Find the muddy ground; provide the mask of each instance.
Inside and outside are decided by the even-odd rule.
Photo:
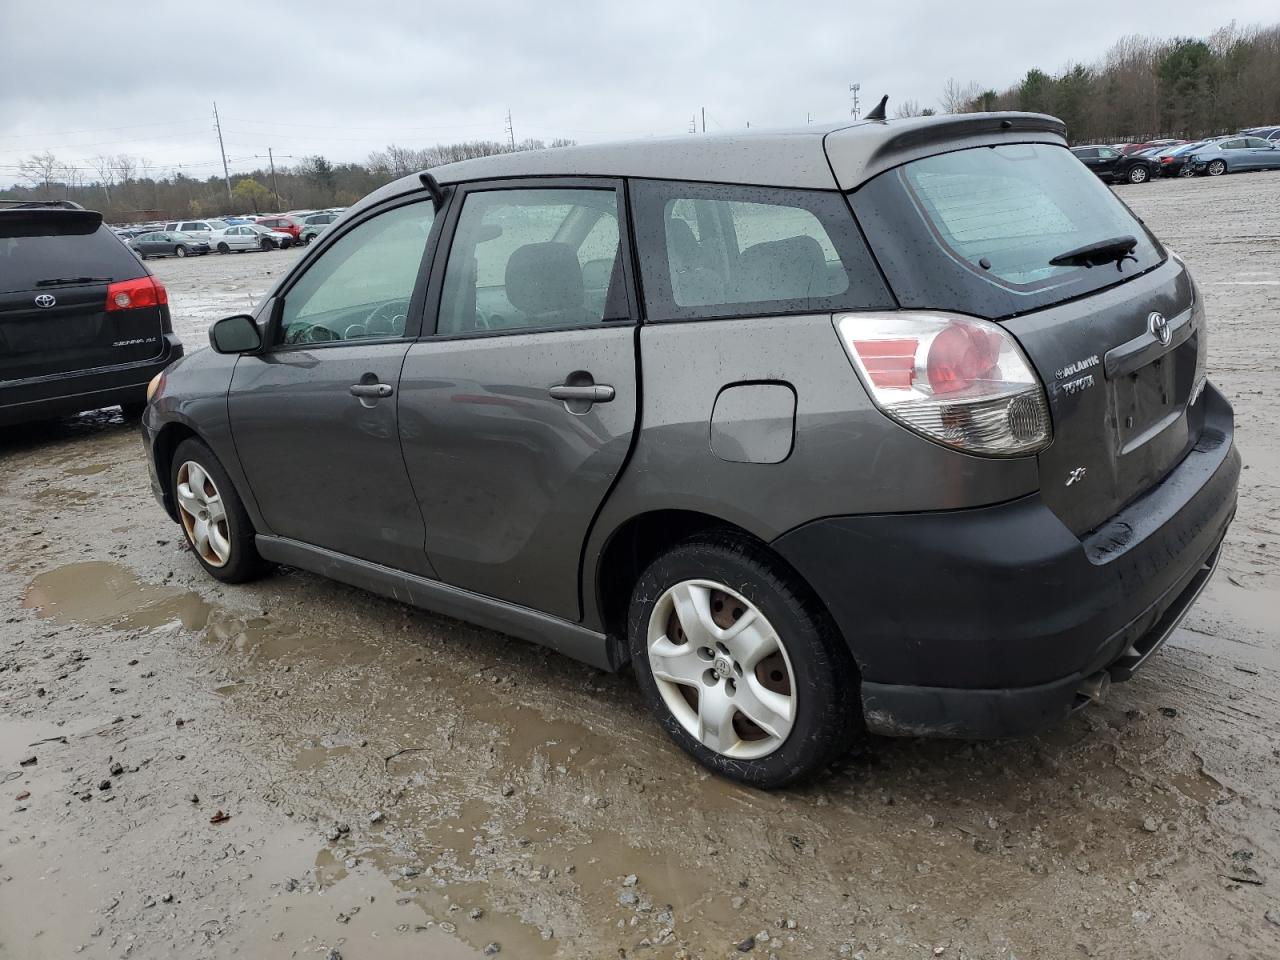
[[[1209,305],[1212,377],[1235,402],[1244,467],[1237,518],[1215,580],[1163,652],[1103,704],[1034,739],[999,744],[872,739],[823,780],[807,788],[765,795],[707,776],[664,738],[644,713],[629,676],[610,676],[519,642],[289,570],[247,587],[225,588],[204,576],[149,492],[136,425],[106,411],[0,435],[0,957],[465,958],[496,952],[512,957],[1275,958],[1280,953],[1280,379],[1277,373],[1280,276],[1280,172],[1124,187],[1120,193],[1193,267]],[[201,347],[209,320],[249,304],[294,252],[155,262],[189,348]]]

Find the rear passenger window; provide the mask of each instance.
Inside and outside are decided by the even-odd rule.
[[[607,319],[627,319],[627,307],[620,266],[617,194],[613,189],[557,188],[474,191],[467,195],[455,230],[443,284],[437,335],[453,336],[534,328],[556,328],[595,325]]]
[[[841,195],[831,192],[650,181],[635,184],[638,243],[647,308],[651,319],[685,319],[813,312],[892,306],[891,298]]]

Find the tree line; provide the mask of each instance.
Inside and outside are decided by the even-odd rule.
[[[516,143],[475,140],[416,149],[392,144],[371,153],[365,163],[334,163],[318,154],[295,163],[231,174],[231,200],[223,176],[216,174],[201,178],[177,170],[161,176],[148,159],[127,154],[98,156],[80,161],[66,161],[47,150],[18,162],[18,184],[0,191],[0,200],[67,199],[103,213],[108,222],[119,223],[190,217],[198,218],[249,213],[254,214],[350,205],[371,191],[395,179],[436,165],[488,155],[570,145],[574,141],[528,139]]]
[[[943,113],[1019,110],[1050,114],[1065,121],[1070,142],[1138,142],[1159,138],[1193,139],[1236,131],[1244,127],[1280,124],[1280,25],[1239,28],[1233,23],[1204,38],[1160,39],[1135,35],[1122,38],[1095,64],[1071,63],[1058,73],[1033,68],[1016,84],[1001,91],[950,79],[939,102]]]

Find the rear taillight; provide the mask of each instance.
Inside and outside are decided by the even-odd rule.
[[[965,452],[985,456],[1025,456],[1044,448],[1053,437],[1044,389],[1012,336],[997,324],[966,317],[937,313],[904,312],[888,314],[846,314],[835,317],[835,326],[844,347],[876,406],[891,418],[924,437]]]
[[[136,279],[112,283],[107,287],[106,308],[107,312],[147,307],[153,307],[167,304],[167,290],[155,277],[147,276]]]

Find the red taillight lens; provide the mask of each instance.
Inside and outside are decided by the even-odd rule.
[[[106,311],[112,311],[150,307],[167,304],[167,290],[155,277],[148,276],[110,284],[107,290]]]
[[[1172,157],[1161,157],[1159,162],[1163,165],[1171,163],[1173,159]]]
[[[944,328],[933,340],[929,348],[926,364],[927,378],[934,394],[950,393],[966,389],[977,382],[988,379],[992,369],[998,362],[1001,346],[1001,336],[969,325],[954,324]]]
[[[909,388],[912,383],[918,339],[898,339],[854,341],[854,347],[861,359],[868,376],[876,387],[887,388]]]

